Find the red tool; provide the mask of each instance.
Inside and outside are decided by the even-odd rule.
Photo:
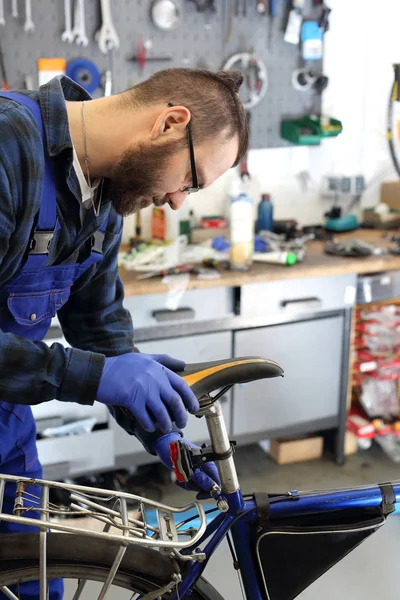
[[[164,269],[154,272],[144,274],[137,277],[137,280],[142,280],[159,277],[163,277],[168,275],[172,275],[184,273],[191,273],[194,271],[194,267],[191,265],[182,264],[184,265],[179,265],[175,267]]]
[[[167,55],[163,56],[153,56],[148,54],[148,49],[151,44],[151,40],[149,44],[144,42],[142,37],[139,37],[137,45],[136,54],[128,59],[128,60],[136,62],[139,64],[140,71],[143,71],[145,67],[147,61],[158,61],[162,62],[167,61],[171,61],[172,57]]]

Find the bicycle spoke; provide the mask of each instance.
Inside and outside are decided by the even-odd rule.
[[[2,586],[1,585],[0,590],[9,600],[20,600],[19,595],[18,597],[7,587]]]
[[[82,579],[78,580],[78,585],[72,600],[78,600],[80,599],[85,586],[87,582],[87,580],[80,580]]]

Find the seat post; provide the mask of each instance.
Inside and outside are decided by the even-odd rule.
[[[217,454],[223,454],[229,452],[231,447],[227,432],[221,405],[217,400],[207,411],[205,415],[210,438],[213,451]],[[240,488],[235,465],[233,456],[221,460],[217,460],[216,463],[221,480],[222,492],[228,494],[236,492]]]

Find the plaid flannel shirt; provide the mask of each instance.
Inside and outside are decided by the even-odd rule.
[[[100,215],[96,218],[92,210],[85,212],[82,208],[79,183],[73,165],[73,151],[69,131],[65,100],[79,101],[90,100],[90,96],[79,86],[66,77],[54,79],[34,92],[24,92],[40,103],[43,119],[46,139],[44,147],[37,125],[29,111],[11,100],[0,98],[0,288],[16,274],[24,263],[41,200],[45,151],[53,162],[56,175],[57,214],[61,228],[52,243],[47,264],[58,265],[84,261],[90,251],[90,238],[108,215],[103,260],[90,268],[72,286],[70,299],[57,313],[65,337],[71,348],[55,343],[49,348],[45,342],[33,342],[10,333],[0,332],[0,399],[11,403],[32,405],[53,399],[89,404],[94,402],[105,358],[134,351],[133,328],[130,313],[123,308],[123,287],[117,271],[117,259],[122,233],[122,218],[116,214],[107,198],[107,184],[105,183]],[[139,438],[149,452],[153,436],[142,430],[131,415],[117,407],[112,407],[111,412],[122,427]],[[5,299],[0,292],[0,311],[8,311]]]

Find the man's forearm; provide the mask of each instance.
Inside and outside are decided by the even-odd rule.
[[[65,347],[55,342],[50,348],[46,343],[40,341],[34,342],[23,338],[11,333],[0,332],[0,397],[1,401],[19,404],[33,405],[55,399],[62,401],[71,401],[83,404],[93,404],[96,394],[104,363],[104,355]]]

